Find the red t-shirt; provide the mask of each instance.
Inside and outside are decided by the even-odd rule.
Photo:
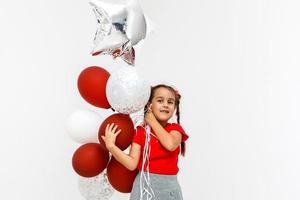
[[[175,175],[177,174],[179,170],[178,165],[178,156],[180,152],[180,145],[173,151],[169,151],[162,146],[162,145],[156,137],[151,135],[150,140],[151,149],[150,153],[149,162],[149,172],[152,173],[168,175]],[[133,139],[133,142],[139,144],[141,147],[141,154],[138,165],[138,169],[140,170],[142,169],[143,155],[144,144],[145,144],[146,133],[144,128],[140,126],[138,126],[136,132],[136,133]],[[186,141],[187,140],[189,136],[188,136],[180,125],[176,123],[171,123],[173,124],[168,123],[165,128],[165,129],[168,133],[173,130],[175,130],[181,133],[182,135],[182,141]],[[155,134],[155,132],[151,129],[151,133]],[[147,163],[146,162],[145,167],[146,167]],[[146,168],[143,169],[146,171]]]

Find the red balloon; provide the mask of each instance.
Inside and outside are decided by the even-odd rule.
[[[109,159],[109,153],[102,148],[99,143],[88,143],[79,147],[75,152],[72,159],[72,164],[75,171],[80,175],[84,177],[92,177],[96,176],[102,172],[106,167],[108,163]]]
[[[131,192],[133,184],[134,181],[137,174],[138,174],[138,170],[131,171],[129,170],[112,157],[107,167],[107,175],[108,179],[111,184],[116,190],[120,192],[127,193]]]
[[[103,137],[100,137],[105,135],[105,131],[107,124],[109,124],[113,123],[118,126],[117,132],[120,128],[121,129],[121,133],[117,136],[115,145],[116,144],[121,150],[125,150],[131,143],[134,135],[135,134],[134,125],[129,115],[118,113],[117,113],[110,116],[104,120],[99,129],[98,136],[98,138],[102,147],[106,150],[105,143],[102,138]]]
[[[97,107],[109,109],[111,107],[107,99],[106,94],[106,87],[108,79],[110,75],[106,70],[100,67],[94,66],[85,69],[80,73],[77,84],[79,92],[84,99],[91,104]]]

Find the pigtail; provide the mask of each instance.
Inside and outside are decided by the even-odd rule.
[[[181,95],[177,93],[176,94],[176,109],[177,123],[180,124],[180,110],[179,107],[180,109],[179,103],[180,105],[180,101]]]
[[[180,108],[179,104],[180,106],[180,101],[181,95],[176,91],[175,90],[176,96],[176,109],[177,123],[180,124]],[[181,142],[181,155],[184,156],[185,156],[186,149],[186,145],[185,142]]]

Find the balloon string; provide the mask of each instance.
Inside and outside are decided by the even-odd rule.
[[[146,135],[143,153],[143,158],[141,174],[140,179],[140,200],[142,200],[144,195],[146,195],[146,199],[149,200],[155,199],[155,198],[154,192],[151,186],[149,168],[149,161],[151,149],[150,141],[151,139],[151,135],[155,135],[152,133],[149,125],[145,125],[147,126],[142,128],[146,129],[145,130]],[[144,171],[145,167],[146,169],[146,174]]]

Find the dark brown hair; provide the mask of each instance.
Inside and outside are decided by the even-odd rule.
[[[174,93],[175,97],[176,114],[177,118],[177,123],[180,124],[180,110],[179,108],[181,96],[178,92],[178,91],[173,88],[173,87],[163,84],[161,84],[151,87],[151,91],[149,100],[147,101],[150,102],[151,102],[154,96],[155,90],[159,88],[165,88],[169,90]],[[181,155],[184,156],[186,151],[186,146],[185,142],[181,142]],[[144,110],[146,113],[147,109],[147,106],[145,106]]]

